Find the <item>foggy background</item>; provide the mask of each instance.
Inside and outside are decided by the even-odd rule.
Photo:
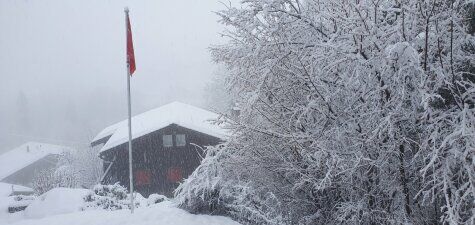
[[[0,154],[27,141],[37,141],[74,146],[87,144],[102,128],[125,119],[127,115],[126,102],[125,31],[124,5],[129,7],[133,36],[137,69],[131,80],[132,94],[132,111],[134,115],[175,100],[203,107],[204,87],[211,78],[216,66],[212,63],[207,48],[212,44],[220,43],[222,39],[219,34],[223,27],[217,23],[218,17],[212,12],[224,8],[222,4],[215,0],[183,0],[179,1],[151,0],[146,1],[94,0],[69,1],[59,0],[1,0],[0,8]]]

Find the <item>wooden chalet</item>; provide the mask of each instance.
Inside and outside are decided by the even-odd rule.
[[[225,130],[211,121],[218,118],[217,114],[197,107],[178,102],[174,102],[132,117],[133,170],[135,190],[146,197],[153,193],[157,193],[169,196],[173,195],[173,191],[182,179],[188,177],[200,163],[204,147],[215,145],[221,142],[225,136]],[[107,127],[96,136],[91,144],[100,148],[99,155],[104,161],[104,175],[101,183],[110,184],[118,182],[125,187],[129,187],[128,144],[128,132],[127,119],[119,123]]]

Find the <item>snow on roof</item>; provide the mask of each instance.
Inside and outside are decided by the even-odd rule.
[[[28,142],[14,149],[0,155],[0,180],[1,180],[7,177],[33,163],[51,154],[57,155],[63,153],[61,152],[72,150],[67,147],[50,144],[34,142]]]
[[[110,136],[120,127],[127,126],[127,120],[125,120],[120,122],[109,126],[104,129],[97,135],[94,138],[91,142],[92,143],[97,141],[103,138]]]
[[[215,113],[190,105],[179,102],[173,102],[132,117],[132,139],[134,139],[165,127],[169,125],[174,124],[219,138],[224,138],[226,135],[226,130],[220,126],[210,121],[216,119],[220,116]],[[127,142],[128,140],[128,127],[127,119],[116,124],[110,126],[106,128],[97,135],[94,139],[95,141],[113,134],[99,152],[103,152],[110,149]]]
[[[33,192],[34,190],[28,187],[23,186],[19,185],[0,182],[0,197],[6,197],[13,193],[12,192],[12,191],[23,192]]]

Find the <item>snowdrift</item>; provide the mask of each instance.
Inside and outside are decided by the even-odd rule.
[[[191,214],[183,210],[176,208],[173,203],[166,201],[148,207],[138,208],[134,214],[130,214],[130,211],[125,209],[123,210],[110,211],[104,210],[97,210],[81,211],[73,213],[59,215],[55,215],[35,220],[25,220],[19,221],[14,225],[119,225],[117,224],[126,225],[240,225],[229,218],[220,216],[198,215]]]
[[[53,215],[75,212],[79,211],[84,204],[84,197],[89,193],[89,189],[82,189],[60,188],[56,188],[47,192],[40,196],[27,207],[25,211],[25,218],[40,218]]]

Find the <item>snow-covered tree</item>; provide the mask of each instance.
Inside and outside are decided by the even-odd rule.
[[[64,152],[58,157],[58,161],[56,167],[39,171],[35,175],[33,183],[34,188],[37,194],[42,194],[56,187],[85,188],[90,188],[97,184],[102,174],[102,163],[100,159],[97,155],[95,149],[91,148],[78,148],[78,150]]]
[[[44,169],[46,170],[36,171],[35,173],[33,181],[33,188],[35,192],[35,194],[40,195],[58,186],[55,178],[54,175],[54,169]]]
[[[99,148],[94,147],[85,147],[87,148],[82,148],[77,151],[73,154],[71,168],[77,172],[79,180],[79,184],[81,187],[90,188],[99,183],[101,177],[103,173],[102,162],[98,155]]]
[[[470,4],[459,0],[320,0],[310,1],[288,0],[245,0],[239,8],[229,6],[226,10],[218,12],[222,23],[228,26],[228,44],[212,47],[213,59],[226,65],[229,72],[227,83],[241,109],[240,118],[230,121],[233,134],[223,148],[214,149],[195,172],[178,190],[177,196],[183,206],[192,209],[204,199],[214,199],[214,206],[244,223],[257,224],[471,224],[475,223],[474,200],[475,196],[474,169],[475,159],[474,58],[475,40],[467,17]],[[197,211],[206,211],[204,206],[193,209]]]

